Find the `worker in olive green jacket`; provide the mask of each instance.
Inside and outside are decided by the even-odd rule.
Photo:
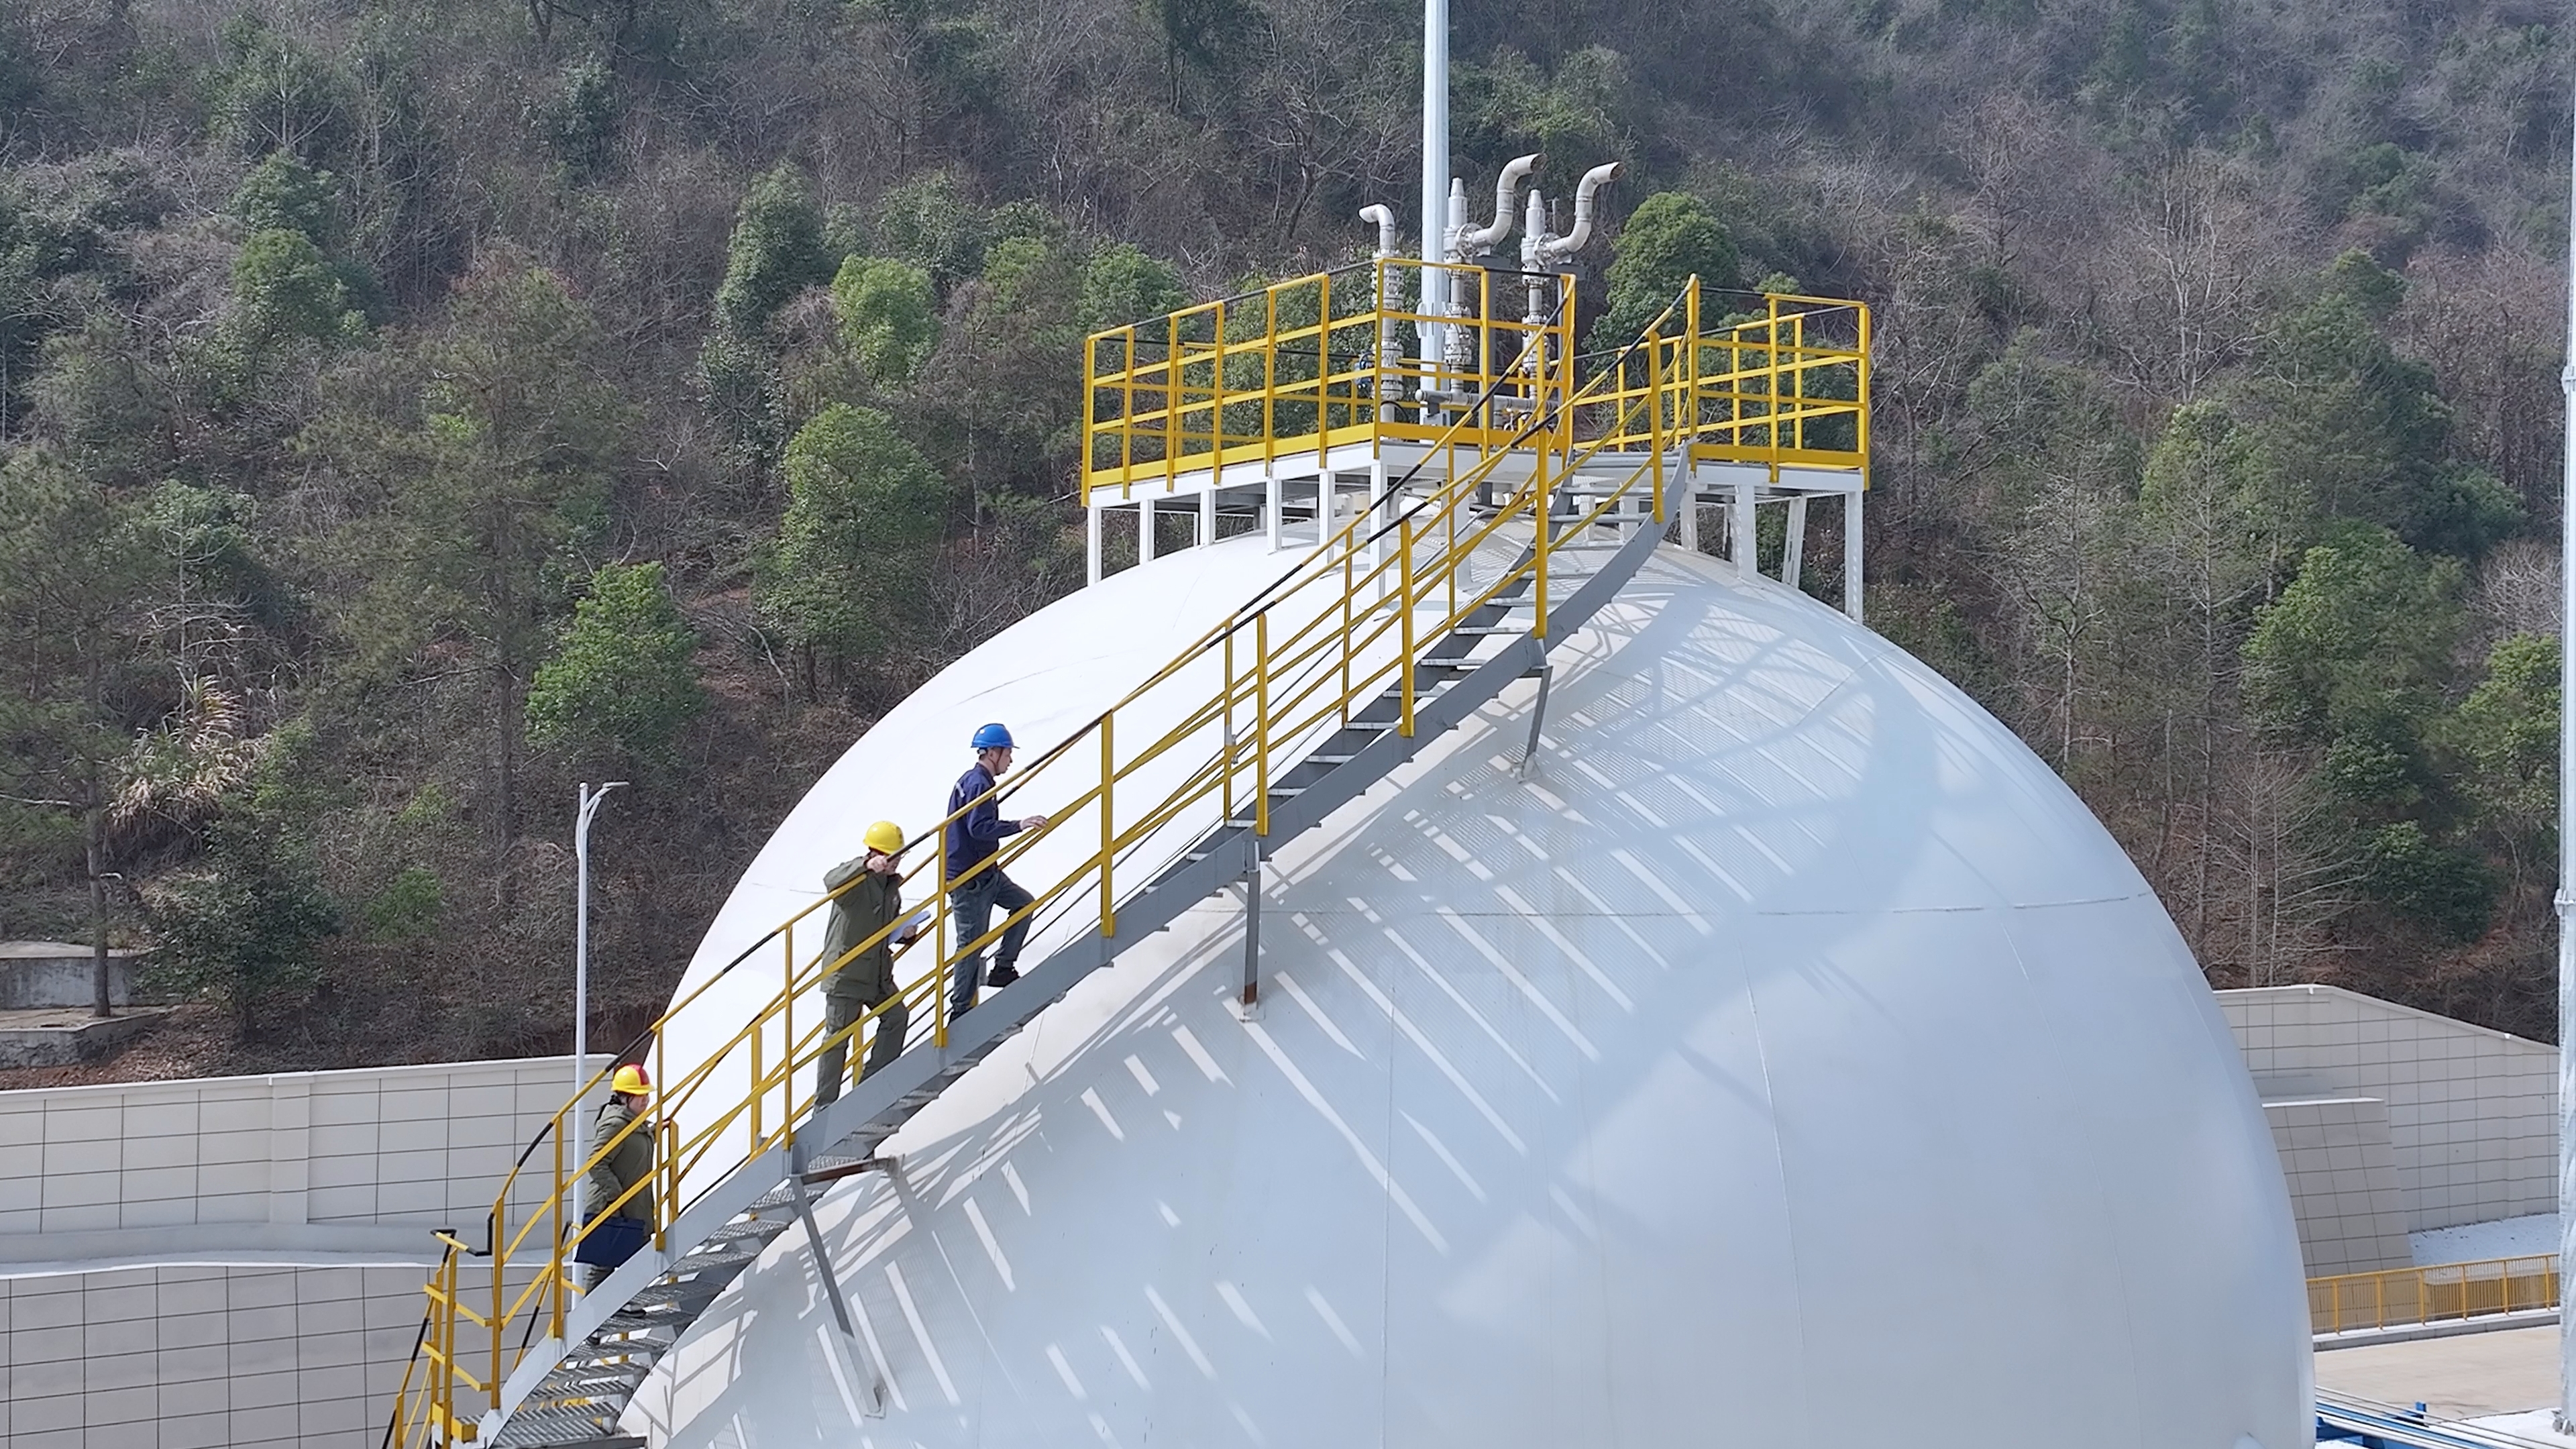
[[[826,1039],[837,1037],[879,1005],[874,1044],[859,1073],[882,1069],[902,1053],[909,1013],[895,973],[895,945],[917,935],[917,922],[886,930],[903,917],[900,887],[903,831],[893,822],[878,821],[865,830],[863,855],[833,868],[823,879],[827,891],[835,892],[823,946]],[[819,1056],[815,1104],[818,1110],[839,1097],[852,1038],[833,1039]],[[875,944],[853,956],[852,949],[873,939]]]
[[[652,1176],[654,1161],[654,1129],[646,1114],[650,1106],[649,1082],[640,1064],[619,1065],[612,1077],[610,1097],[598,1113],[590,1141],[595,1154],[607,1149],[587,1175],[584,1220],[594,1223],[615,1204],[613,1216],[638,1222],[648,1234],[655,1224]],[[589,1264],[587,1286],[595,1290],[613,1270],[613,1266]],[[642,1122],[621,1140],[614,1140],[632,1123]]]

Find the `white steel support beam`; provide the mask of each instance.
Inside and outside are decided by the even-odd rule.
[[[1856,488],[1845,494],[1844,535],[1844,593],[1846,614],[1854,623],[1863,623],[1863,492]]]
[[[1687,442],[1684,446],[1684,460],[1679,481],[1681,498],[1680,521],[1680,537],[1683,548],[1694,553],[1700,552],[1700,513],[1695,452]]]
[[[1733,500],[1730,510],[1733,558],[1740,577],[1747,579],[1760,577],[1758,567],[1758,536],[1755,507],[1755,487],[1750,481],[1737,481],[1733,489]]]
[[[1155,500],[1150,494],[1138,499],[1139,563],[1149,563],[1156,557],[1155,536]]]
[[[1087,509],[1086,536],[1086,584],[1097,584],[1102,581],[1104,566],[1104,508],[1095,504]]]
[[[1208,486],[1202,490],[1199,496],[1198,528],[1196,539],[1197,546],[1204,547],[1211,545],[1216,541],[1217,523],[1217,494],[1213,475]]]
[[[1373,533],[1385,523],[1390,510],[1386,507],[1388,478],[1386,466],[1382,459],[1373,459],[1369,465],[1368,484],[1369,512],[1367,526]],[[1374,568],[1384,562],[1385,553],[1385,536],[1380,534],[1371,539],[1369,546],[1369,563]]]
[[[1316,545],[1319,549],[1332,532],[1333,521],[1337,513],[1337,478],[1332,470],[1326,468],[1319,471],[1316,481]]]
[[[1264,492],[1263,510],[1266,522],[1268,546],[1275,553],[1282,545],[1283,483],[1277,472],[1273,470],[1265,473],[1263,478]]]
[[[1802,494],[1791,497],[1787,506],[1787,522],[1785,534],[1782,581],[1793,590],[1800,589],[1803,558],[1803,543],[1808,513],[1808,498]]]

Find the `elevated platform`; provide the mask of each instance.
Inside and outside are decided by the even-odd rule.
[[[1731,556],[1750,557],[1761,504],[1783,504],[1792,522],[1782,576],[1794,584],[1810,498],[1843,498],[1847,597],[1858,618],[1860,495],[1866,488],[1869,313],[1859,302],[1765,294],[1705,298],[1695,279],[1660,329],[1617,354],[1578,355],[1572,325],[1576,278],[1469,268],[1479,300],[1470,319],[1418,312],[1403,302],[1460,269],[1389,257],[1097,333],[1087,341],[1083,497],[1088,512],[1088,577],[1096,583],[1109,567],[1110,510],[1132,510],[1137,562],[1150,562],[1162,546],[1159,513],[1195,514],[1194,543],[1212,542],[1233,526],[1266,531],[1276,547],[1303,523],[1319,538],[1339,519],[1371,509],[1381,518],[1475,470],[1493,486],[1522,486],[1551,459],[1586,451],[1586,469],[1554,483],[1566,506],[1663,450],[1683,542],[1697,548],[1707,508]],[[1443,358],[1408,357],[1403,340],[1437,321],[1454,340]],[[1514,295],[1536,297],[1517,320],[1506,314]]]

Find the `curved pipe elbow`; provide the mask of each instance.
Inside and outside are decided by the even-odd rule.
[[[1596,212],[1596,199],[1599,189],[1621,174],[1621,163],[1611,162],[1593,168],[1585,173],[1578,184],[1572,229],[1557,245],[1557,255],[1569,256],[1586,245],[1592,233]]]
[[[1358,215],[1361,220],[1374,223],[1377,229],[1378,237],[1375,256],[1382,259],[1394,255],[1398,248],[1397,217],[1391,208],[1381,203],[1364,208]]]
[[[1471,254],[1491,249],[1510,237],[1515,225],[1514,205],[1521,183],[1536,169],[1542,158],[1539,152],[1516,158],[1505,166],[1496,182],[1494,219],[1488,226],[1468,232],[1462,240],[1462,251]]]

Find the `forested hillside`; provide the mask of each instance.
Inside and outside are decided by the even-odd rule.
[[[722,895],[788,805],[875,714],[972,643],[1079,582],[1075,364],[1083,330],[1365,253],[1362,204],[1393,202],[1412,231],[1418,9],[1389,0],[0,0],[0,936],[87,937],[92,849],[120,940],[155,943],[163,981],[224,1013],[197,1070],[561,1051],[568,1041],[572,784],[622,777],[597,834],[596,1025],[615,1035],[648,1021]],[[2555,7],[2339,0],[1457,0],[1459,168],[1480,195],[1503,158],[1543,147],[1551,194],[1599,159],[1626,160],[1586,288],[1614,313],[1698,268],[1712,283],[1861,296],[1878,315],[1871,619],[2016,726],[2111,823],[2221,986],[2324,979],[2550,1037],[2556,720],[2555,545],[2569,63]]]

